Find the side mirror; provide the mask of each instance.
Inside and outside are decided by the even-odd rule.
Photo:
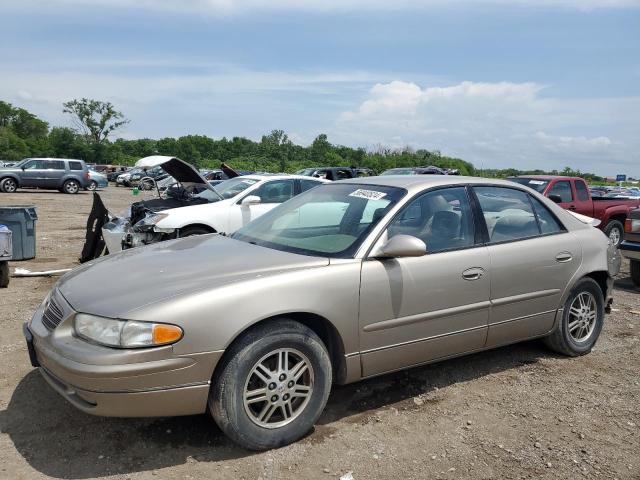
[[[244,206],[248,206],[252,205],[259,204],[261,203],[261,199],[259,196],[253,195],[248,195],[241,201],[241,205]]]
[[[550,200],[556,203],[562,203],[562,199],[560,195],[554,194],[550,194],[548,197]]]
[[[376,258],[389,258],[412,257],[417,257],[424,256],[427,252],[427,248],[425,242],[418,238],[410,235],[399,234],[399,235],[394,236],[378,248],[374,250],[370,256]]]

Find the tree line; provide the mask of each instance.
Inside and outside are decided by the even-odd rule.
[[[200,168],[216,168],[224,162],[239,170],[278,172],[293,172],[302,168],[320,166],[350,166],[367,167],[378,173],[390,168],[434,165],[438,167],[459,169],[461,175],[478,175],[499,178],[512,175],[529,174],[574,174],[592,181],[603,181],[601,177],[567,168],[561,171],[545,172],[541,170],[526,171],[514,169],[476,169],[472,163],[458,158],[446,156],[435,150],[405,148],[395,149],[379,146],[372,149],[356,148],[332,144],[326,134],[319,134],[309,146],[295,145],[283,130],[274,130],[262,136],[260,141],[239,137],[215,139],[204,135],[190,135],[157,139],[146,138],[131,140],[110,137],[130,121],[110,103],[84,98],[63,103],[63,111],[71,117],[74,128],[56,126],[50,127],[48,123],[22,108],[0,100],[0,160],[13,161],[28,157],[57,157],[82,159],[90,163],[132,165],[140,158],[151,155],[168,155],[178,157]]]

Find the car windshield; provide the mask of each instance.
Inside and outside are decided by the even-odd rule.
[[[305,168],[307,169],[301,169],[294,173],[297,175],[306,176],[310,176],[317,170],[313,168]]]
[[[545,189],[549,183],[549,180],[544,180],[532,178],[516,177],[511,177],[507,179],[509,180],[526,186],[535,190],[541,194]]]
[[[257,179],[241,177],[238,177],[223,181],[212,187],[215,192],[207,189],[197,194],[196,197],[203,198],[210,201],[216,201],[220,200],[220,196],[224,199],[229,199],[234,197],[260,180]]]
[[[353,256],[366,236],[387,212],[406,194],[406,190],[394,187],[362,184],[325,184],[314,188],[282,204],[236,232],[232,237],[239,240],[266,247],[298,254],[329,257],[348,258]]]

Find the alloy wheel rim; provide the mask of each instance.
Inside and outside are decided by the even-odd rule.
[[[597,316],[597,306],[595,298],[590,292],[581,292],[574,300],[570,307],[568,329],[570,335],[573,340],[580,343],[584,342],[590,338],[595,328]]]
[[[305,410],[313,394],[314,382],[314,372],[310,361],[304,354],[297,350],[289,348],[280,348],[269,353],[256,362],[248,375],[243,392],[243,403],[246,413],[253,423],[261,427],[271,429],[282,427],[292,422]]]
[[[13,193],[16,189],[16,185],[14,181],[8,180],[6,180],[4,186],[4,190],[8,193]]]
[[[68,193],[76,193],[78,189],[78,185],[74,182],[69,182],[67,185],[66,189]]]
[[[88,187],[88,191],[89,190],[91,191],[96,190],[97,186],[95,182],[91,182]]]
[[[616,227],[612,228],[612,229],[609,234],[609,238],[612,244],[614,245],[618,245],[618,242],[619,244],[621,238],[621,234],[620,230]]]

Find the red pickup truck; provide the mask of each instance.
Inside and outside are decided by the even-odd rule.
[[[592,197],[588,187],[584,180],[578,177],[554,176],[542,176],[533,175],[527,176],[510,177],[509,180],[525,185],[550,198],[564,208],[602,221],[599,226],[617,247],[622,240],[625,221],[629,214],[630,209],[640,206],[640,199]]]

